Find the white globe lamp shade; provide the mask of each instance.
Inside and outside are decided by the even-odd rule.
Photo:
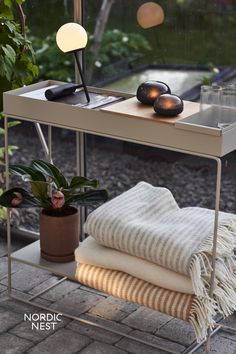
[[[77,23],[71,22],[73,23],[67,23],[61,26],[57,32],[56,37],[56,42],[59,48],[62,52],[66,53],[78,50],[86,47],[87,42],[88,38],[87,34],[85,30],[82,26]]]
[[[162,8],[159,4],[152,2],[146,2],[139,7],[137,13],[137,21],[141,27],[145,29],[153,27],[162,24],[164,20],[164,12]]]

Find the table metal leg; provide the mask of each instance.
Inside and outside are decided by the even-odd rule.
[[[52,126],[49,125],[48,128],[48,160],[51,164],[52,162]]]
[[[86,176],[86,165],[85,146],[85,137],[84,133],[78,132],[76,132],[76,165],[77,175],[82,176]],[[81,238],[80,236],[81,241],[84,240],[83,224],[84,224],[86,216],[86,209],[81,207],[80,210],[80,232]]]
[[[8,295],[10,295],[12,286],[11,283],[11,238],[10,219],[10,210],[11,209],[7,208],[7,239],[8,259]],[[4,118],[5,142],[5,178],[6,190],[9,189],[9,166],[8,143],[8,118],[6,115]]]
[[[222,164],[220,158],[216,158],[217,167],[216,180],[215,204],[214,228],[213,244],[212,249],[212,267],[211,278],[209,295],[212,299],[215,286],[215,278],[217,246],[218,227],[219,215],[220,202],[221,180]],[[210,345],[211,331],[212,330],[208,329],[208,334],[206,344],[206,353],[209,353],[210,349]]]
[[[49,149],[46,142],[45,138],[40,125],[39,123],[35,123],[35,127],[40,141],[45,154],[46,159],[49,160]]]
[[[53,163],[52,158],[52,128],[49,124],[48,126],[48,147],[47,145],[48,150],[47,159],[49,163]],[[49,188],[49,195],[52,196],[52,186],[50,183]]]

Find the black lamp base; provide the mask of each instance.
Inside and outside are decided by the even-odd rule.
[[[78,54],[79,50],[74,50],[76,51],[73,51],[75,58],[76,62],[79,72],[81,79],[81,83],[82,81],[81,87],[85,88],[84,89],[85,94],[86,96],[87,102],[90,102],[90,99],[86,84],[84,79],[82,70],[79,59]]]

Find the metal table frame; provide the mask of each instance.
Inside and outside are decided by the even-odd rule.
[[[214,231],[213,246],[212,268],[210,294],[211,298],[213,296],[215,272],[215,265],[217,245],[217,234],[219,210],[221,182],[221,159],[220,157],[192,152],[185,150],[155,144],[155,147],[166,150],[174,151],[206,158],[216,161],[217,170],[216,179],[215,206]],[[49,287],[35,295],[31,296],[28,300],[21,299],[21,298],[12,294],[11,263],[12,259],[11,252],[11,239],[10,216],[10,212],[8,209],[7,216],[7,234],[8,256],[8,293],[9,297],[27,304],[31,304],[41,309],[49,311],[53,311],[60,314],[61,312],[53,310],[48,307],[34,303],[33,300],[55,286],[69,278],[66,276],[62,276],[62,278]],[[159,346],[143,340],[98,324],[87,320],[64,313],[61,313],[68,318],[74,320],[100,328],[147,345],[157,349],[161,349],[167,352],[176,354],[176,351]],[[85,145],[85,137],[83,132],[77,130],[76,135],[76,162],[78,174],[83,175],[86,173],[85,168],[85,153],[84,149]],[[219,324],[216,327],[213,331],[208,331],[207,341],[205,340],[200,343],[192,345],[183,352],[183,354],[190,354],[195,352],[200,346],[206,342],[206,353],[208,353],[210,349],[210,338],[221,329],[231,332],[236,332],[235,329]],[[49,161],[52,161],[52,133],[51,126],[48,124],[48,147],[41,130],[40,124],[35,121],[35,126],[41,143],[44,150],[45,154]],[[74,0],[74,18],[76,22],[83,23],[83,0]],[[6,188],[9,189],[9,158],[7,152],[5,158],[6,167]],[[6,115],[4,120],[5,128],[5,147],[7,151],[8,147],[8,118]],[[34,267],[43,268],[38,266],[34,264]],[[81,218],[85,218],[83,214]]]
[[[216,176],[215,203],[214,226],[213,249],[210,294],[211,298],[213,296],[215,275],[217,243],[217,233],[220,201],[221,179],[221,172],[222,166],[220,157],[208,155],[160,145],[156,145],[157,148],[202,157],[213,160],[216,162],[217,171]],[[8,208],[7,219],[7,234],[8,256],[8,295],[12,298],[28,304],[32,304],[35,306],[48,311],[53,311],[60,314],[61,312],[53,310],[48,307],[31,302],[36,298],[68,278],[65,276],[57,282],[46,289],[33,296],[27,300],[22,299],[19,297],[12,294],[11,263],[12,259],[11,252],[11,240],[10,217],[10,212]],[[173,350],[164,348],[163,346],[156,345],[146,341],[95,323],[83,319],[66,313],[62,313],[65,317],[103,329],[105,329],[109,331],[137,341],[158,349],[164,350],[167,352],[176,354],[177,352]],[[220,329],[231,332],[236,332],[235,329],[219,324],[216,327],[213,331],[208,331],[207,339],[199,343],[192,345],[184,351],[184,354],[190,354],[195,352],[200,346],[206,342],[206,353],[208,353],[210,349],[210,340],[211,336],[218,332]],[[42,137],[42,132],[39,125],[37,130],[41,142],[49,161],[51,161],[52,155],[52,136],[51,132],[52,126],[48,125],[48,148],[46,145],[45,141]],[[77,167],[85,164],[83,147],[84,143],[83,141],[79,143],[79,139],[77,139]],[[6,188],[9,189],[9,157],[7,153],[5,155],[6,183]],[[4,119],[5,129],[5,151],[8,151],[8,118],[6,115]],[[35,264],[34,267],[42,268]],[[24,120],[23,116],[21,120]]]

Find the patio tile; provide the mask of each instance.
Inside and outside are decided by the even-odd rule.
[[[92,307],[98,303],[103,300],[103,297],[95,294],[89,293],[80,289],[77,289],[66,295],[61,299],[55,302],[51,307],[52,309],[56,309],[59,311],[65,312],[70,314],[74,316],[77,316],[85,312],[86,312]]]
[[[122,336],[108,331],[104,329],[98,328],[88,324],[81,323],[77,321],[72,321],[72,322],[68,324],[66,328],[87,336],[95,340],[103,342],[110,344],[112,344],[116,342],[121,339]],[[111,329],[126,333],[130,332],[132,329],[125,325],[112,321],[101,318],[96,316],[86,314],[81,316],[84,320],[92,321],[96,323],[107,327]]]
[[[7,242],[4,238],[0,237],[0,257],[6,256],[7,254]]]
[[[0,293],[1,293],[7,290],[7,287],[3,285],[0,284]]]
[[[18,296],[22,296],[22,299],[26,300],[27,299],[28,299],[30,295],[26,293],[13,289],[11,289],[11,295]],[[5,289],[5,292],[2,292],[0,295],[0,302],[5,300],[10,299],[10,296],[8,296],[8,289],[7,285],[4,285]]]
[[[3,238],[1,235],[0,240],[0,257],[7,256],[8,251],[7,250],[7,241],[6,237],[3,236]],[[12,242],[12,245],[11,250],[14,251],[24,246],[26,244],[19,241],[14,240],[14,242]]]
[[[0,333],[2,333],[9,330],[9,329],[13,327],[23,320],[23,315],[18,314],[8,310],[1,307],[0,308],[0,320],[1,318],[0,325]]]
[[[95,306],[91,308],[89,312],[96,315],[103,317],[110,320],[119,321],[126,317],[131,313],[137,309],[138,305],[131,303],[126,302],[120,299],[110,296],[109,297],[100,302]]]
[[[7,291],[0,294],[0,307],[4,307],[2,308],[8,309],[17,313],[21,313],[36,312],[40,309],[33,305],[32,301],[32,305],[27,303],[27,304],[12,298],[8,297]],[[18,296],[24,300],[28,300],[30,296],[27,294],[21,293],[18,291],[12,290],[12,295]],[[42,299],[37,299],[35,302],[44,306],[49,306],[50,304],[51,303],[46,300]]]
[[[90,343],[92,341],[88,337],[80,335],[68,330],[64,329],[60,329],[52,335],[48,337],[28,351],[28,354],[40,354],[44,353],[69,354],[75,353],[79,351]]]
[[[33,343],[27,340],[20,338],[17,337],[17,336],[7,333],[3,333],[5,334],[0,335],[0,343],[1,353],[4,354],[22,354],[29,348],[33,345]]]
[[[233,328],[236,329],[236,311],[235,313],[222,321],[219,323],[223,323],[222,324]],[[218,332],[221,337],[229,338],[230,339],[236,341],[236,332],[232,333],[221,330]]]
[[[7,275],[8,271],[8,258],[5,256],[0,258],[0,278],[1,280],[3,276]],[[20,262],[12,261],[11,264],[12,269],[12,273],[14,273],[18,271],[23,269],[27,269],[27,267],[30,267]]]
[[[184,345],[187,346],[191,345],[195,340],[195,334],[193,329],[191,325],[187,322],[177,319],[173,319],[167,323],[158,330],[155,334],[162,337],[173,340],[174,341]]]
[[[1,257],[0,260],[0,280],[3,276],[7,275],[8,271],[8,260],[6,256],[2,257],[0,256]],[[0,245],[0,251],[1,249],[1,243]]]
[[[153,333],[162,326],[164,325],[173,319],[173,317],[169,316],[153,310],[143,307],[139,307],[137,310],[132,313],[121,322],[124,323],[131,327],[136,328],[140,330],[148,332]]]
[[[59,284],[54,287],[50,290],[41,295],[40,298],[46,299],[52,302],[54,302],[60,300],[61,298],[69,293],[74,290],[79,288],[80,284],[67,280]],[[52,276],[50,278],[38,285],[30,291],[33,295],[45,289],[49,286],[55,283],[62,278],[58,277]]]
[[[59,320],[54,326],[50,325],[50,329],[46,329],[44,330],[40,329],[32,328],[32,322],[27,320],[22,322],[14,327],[9,332],[18,336],[19,337],[27,339],[33,342],[39,342],[43,340],[50,335],[51,335],[56,331],[61,328],[67,325],[67,324],[71,321],[65,318],[63,316],[60,322]],[[45,314],[50,313],[45,311],[41,311],[39,312]]]
[[[86,348],[79,352],[81,354],[126,354],[127,352],[110,345],[103,343],[97,342],[97,341],[93,343],[92,343],[86,347]]]
[[[83,290],[93,293],[104,296],[104,297],[108,297],[110,295],[107,295],[107,294],[96,289],[92,288],[82,285],[80,285],[80,288]]]
[[[166,351],[164,351],[160,349],[154,348],[150,346],[127,338],[122,338],[117,344],[116,342],[116,346],[122,349],[126,350],[130,353],[139,354],[166,354]],[[177,343],[174,343],[165,339],[143,332],[136,330],[128,334],[135,336],[148,342],[156,345],[160,345],[166,348],[174,350],[181,353],[181,352],[185,350],[185,347]]]
[[[35,287],[50,277],[51,275],[47,272],[37,268],[29,266],[25,266],[24,269],[23,269],[12,275],[12,287],[19,290],[24,291],[28,291]],[[7,283],[7,279],[2,279],[1,283],[6,285]]]
[[[233,341],[224,337],[221,337],[221,336],[217,334],[211,338],[211,345],[210,350],[208,354],[235,354],[236,352],[236,341]],[[195,353],[196,354],[205,354],[205,349],[203,345],[202,347],[198,349]]]

